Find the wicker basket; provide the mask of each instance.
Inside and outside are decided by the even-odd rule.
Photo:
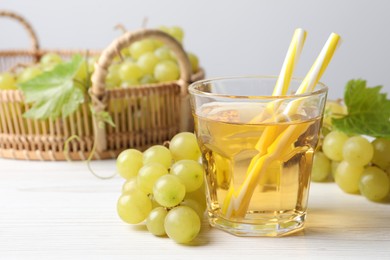
[[[100,159],[115,158],[123,149],[134,148],[142,150],[154,144],[160,144],[167,140],[180,131],[191,131],[193,126],[189,105],[189,100],[187,88],[190,83],[203,78],[204,74],[202,69],[192,76],[190,63],[187,56],[182,47],[174,38],[159,30],[142,29],[134,32],[127,32],[114,41],[104,50],[95,66],[95,71],[92,77],[92,86],[86,99],[88,102],[83,103],[76,112],[65,118],[38,120],[24,118],[23,113],[29,109],[30,105],[24,101],[23,93],[18,90],[0,90],[0,157],[29,160],[64,160],[69,158],[73,160],[85,160],[91,152],[95,142],[96,148],[93,159]],[[121,49],[136,41],[147,37],[153,38],[163,41],[176,54],[181,72],[179,80],[172,82],[144,85],[134,88],[126,88],[106,89],[104,84],[107,70],[113,59]],[[41,50],[34,32],[29,24],[20,16],[10,12],[0,11],[0,16],[16,19],[26,28],[31,37],[33,48],[29,50],[16,50],[0,51],[0,71],[5,71],[19,63],[29,63],[37,61],[41,55],[54,50]],[[104,124],[90,112],[90,104],[90,100],[95,112],[108,111],[117,127]],[[59,50],[54,51],[64,57],[69,57],[74,54],[83,51],[72,51]],[[68,151],[64,152],[64,145],[68,138],[75,135],[80,139],[70,141]]]

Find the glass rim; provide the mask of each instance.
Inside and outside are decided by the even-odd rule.
[[[268,75],[270,76],[262,75],[251,75],[247,76],[240,76],[222,77],[218,77],[201,80],[191,83],[188,88],[189,93],[193,95],[209,97],[213,97],[233,99],[278,99],[286,99],[306,97],[312,96],[319,95],[328,91],[328,86],[321,82],[317,82],[316,86],[320,86],[321,88],[314,91],[307,92],[300,94],[276,95],[278,96],[268,95],[233,95],[225,94],[213,93],[202,91],[196,88],[196,86],[201,85],[206,83],[219,82],[226,80],[231,81],[229,80],[246,79],[272,79],[277,80],[279,76]],[[294,81],[301,81],[305,78],[297,77],[292,77],[291,80]]]

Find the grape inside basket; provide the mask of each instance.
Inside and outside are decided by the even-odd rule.
[[[102,159],[115,158],[123,149],[132,148],[143,150],[154,144],[161,144],[181,131],[193,131],[193,121],[190,109],[187,87],[190,83],[204,78],[204,72],[201,67],[196,73],[192,73],[190,62],[186,53],[180,44],[171,36],[159,30],[147,29],[139,30],[125,33],[116,39],[102,52],[90,51],[89,55],[100,55],[91,78],[92,86],[85,95],[84,101],[75,112],[66,117],[39,119],[24,118],[23,114],[31,108],[31,104],[27,103],[22,90],[0,90],[0,157],[27,160],[87,160],[95,144],[96,148],[93,154],[93,159]],[[180,78],[174,81],[149,84],[126,88],[106,88],[105,81],[109,67],[120,51],[135,42],[146,38],[155,39],[161,41],[175,54],[180,70]],[[17,64],[37,62],[44,53],[54,52],[66,59],[77,53],[84,55],[84,51],[58,50],[45,50],[39,49],[37,41],[33,42],[33,50],[14,50],[0,51],[0,72],[8,71]],[[96,115],[107,111],[116,127],[103,123],[102,118]],[[68,148],[63,150],[68,139]],[[79,137],[69,141],[72,136]]]

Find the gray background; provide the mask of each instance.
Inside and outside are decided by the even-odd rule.
[[[186,49],[196,53],[199,57],[208,77],[232,76],[261,74],[278,75],[292,35],[295,28],[302,27],[308,31],[308,36],[295,76],[304,76],[307,72],[331,32],[338,32],[344,40],[321,81],[330,87],[329,98],[342,97],[345,83],[352,78],[362,78],[367,80],[369,85],[384,85],[384,91],[390,94],[390,1],[382,0],[349,0],[305,1],[273,0],[266,1],[244,0],[196,0],[188,1],[172,0],[156,1],[148,0],[126,1],[117,0],[103,1],[99,0],[95,1],[67,0],[60,1],[38,0],[1,0],[0,9],[13,10],[26,17],[33,25],[39,36],[41,44],[44,48],[53,48],[72,49],[77,48],[102,49],[121,33],[112,28],[120,22],[130,30],[140,27],[144,18],[148,16],[148,27],[180,25],[186,32],[184,43]],[[0,49],[29,46],[28,38],[19,25],[1,18],[0,25]]]

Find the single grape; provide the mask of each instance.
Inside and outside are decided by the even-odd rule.
[[[331,173],[334,180],[335,176],[335,173],[337,168],[340,163],[339,161],[331,161]]]
[[[0,89],[7,90],[13,90],[17,89],[16,84],[15,78],[14,77],[11,73],[5,72],[0,74]]]
[[[122,192],[123,194],[128,193],[135,189],[138,189],[137,178],[138,177],[132,177],[127,180],[126,181],[123,185],[122,188]]]
[[[144,192],[148,194],[153,193],[153,187],[156,181],[162,176],[168,174],[168,172],[167,168],[163,165],[159,163],[155,162],[150,162],[146,164],[139,170],[137,178],[137,182],[140,189]]]
[[[172,154],[173,160],[177,161],[185,159],[193,160],[198,161],[201,154],[197,141],[196,137],[193,133],[187,132],[182,132],[177,134],[171,139],[169,146],[169,148]]]
[[[120,218],[125,222],[131,224],[136,224],[144,221],[151,211],[152,209],[152,203],[148,196],[143,192],[138,189],[135,189],[128,193],[122,194],[118,200],[117,205],[117,211]]]
[[[150,84],[157,83],[157,80],[153,77],[155,76],[149,75],[145,75],[140,79],[139,83],[142,84]]]
[[[342,105],[341,103],[336,101],[332,101],[328,100],[326,103],[324,115],[324,124],[328,125],[332,125],[332,118],[339,118],[342,116],[347,114],[347,110],[346,106]]]
[[[326,135],[323,141],[322,148],[323,151],[326,156],[330,159],[335,161],[339,161],[343,160],[343,146],[347,139],[349,139],[347,135],[341,132],[337,131],[332,131],[327,135]]]
[[[106,75],[105,83],[108,89],[110,89],[115,88],[120,86],[121,80],[119,75],[119,71],[120,65],[118,64],[114,64],[109,67],[107,77]]]
[[[378,166],[384,170],[385,170],[390,167],[390,139],[380,138],[376,138],[372,143],[372,144],[374,148],[374,154],[371,162]]]
[[[162,82],[177,80],[179,77],[180,73],[178,65],[173,61],[169,60],[163,60],[165,61],[161,61],[155,66],[154,71],[154,77],[155,77],[157,81]]]
[[[185,186],[180,182],[179,178],[173,175],[169,174],[161,177],[155,182],[153,189],[154,199],[161,205],[165,207],[173,207],[177,205],[182,201],[184,197],[186,192],[185,190]]]
[[[94,67],[92,62],[95,62],[94,58],[90,58],[92,59],[83,59],[82,63],[80,65],[79,69],[76,74],[75,77],[75,79],[79,81],[84,82],[88,79],[89,81],[89,78],[92,74],[94,70]]]
[[[321,152],[319,151],[314,154],[312,170],[311,177],[313,181],[320,182],[324,181],[328,178],[329,174],[331,171],[331,164],[329,159]]]
[[[200,188],[193,192],[186,193],[184,200],[193,200],[197,202],[200,206],[203,213],[205,211],[207,206],[206,203],[206,196],[205,185],[203,181],[203,185]]]
[[[203,168],[197,161],[189,160],[180,160],[173,164],[171,167],[170,173],[178,177],[183,184],[184,184],[186,188],[186,192],[192,192],[198,189],[202,186],[204,178],[204,175]]]
[[[198,215],[200,219],[203,219],[205,209],[204,208],[199,202],[193,199],[187,199],[185,198],[180,204],[180,206],[187,206],[193,209]]]
[[[137,176],[139,170],[143,165],[143,154],[139,151],[135,149],[129,149],[122,151],[118,156],[116,162],[116,166],[117,170],[122,177],[126,179]]]
[[[165,218],[165,222],[164,224],[167,235],[177,243],[187,243],[192,241],[198,234],[200,230],[201,225],[199,217],[194,210],[187,206],[179,206],[170,210]]]
[[[338,166],[335,173],[335,181],[342,190],[347,193],[358,193],[359,191],[359,185],[360,179],[364,170],[364,166],[355,166],[350,164],[346,161],[342,161]]]
[[[144,74],[153,74],[155,66],[159,61],[159,60],[153,52],[149,52],[142,55],[141,55],[137,61],[137,65],[143,70]]]
[[[132,88],[136,87],[140,85],[140,82],[138,80],[132,79],[134,80],[126,80],[121,82],[120,87],[123,88]]]
[[[385,198],[389,194],[390,188],[390,181],[388,175],[381,169],[377,167],[367,167],[363,172],[360,182],[359,188],[362,195],[368,199],[374,201],[380,201]]]
[[[18,77],[17,81],[20,82],[20,83],[28,81],[36,77],[42,73],[42,70],[39,68],[35,66],[31,66],[33,67],[28,67],[24,69]]]
[[[197,56],[195,54],[188,52],[187,54],[191,64],[192,72],[195,73],[199,70],[199,60]]]
[[[146,226],[149,232],[150,232],[154,235],[158,236],[162,236],[166,235],[164,224],[166,216],[167,216],[168,212],[165,208],[161,207],[157,207],[152,210],[148,216],[146,220]]]
[[[352,165],[358,166],[362,166],[366,165],[370,162],[373,157],[374,149],[371,143],[366,139],[360,136],[355,136],[351,137],[344,143],[343,148],[343,159],[348,162]]]
[[[155,48],[155,46],[152,40],[148,39],[143,39],[145,40],[142,40],[132,43],[129,50],[132,57],[133,58],[137,60],[142,55],[149,52],[153,52]]]
[[[143,72],[139,66],[135,63],[131,61],[125,61],[120,65],[118,73],[119,73],[119,76],[122,81],[137,80],[142,77],[144,73]]]
[[[173,57],[171,52],[169,48],[165,46],[161,46],[163,47],[160,47],[154,51],[155,56],[161,61],[166,60],[175,60],[175,58]]]
[[[152,162],[156,162],[161,164],[167,168],[167,169],[171,166],[172,160],[172,156],[170,150],[164,146],[160,145],[154,145],[146,150],[143,154],[143,160],[144,164],[146,164]]]
[[[181,27],[176,26],[172,26],[172,27],[168,29],[168,33],[173,37],[179,42],[182,43],[184,36],[184,32]]]

